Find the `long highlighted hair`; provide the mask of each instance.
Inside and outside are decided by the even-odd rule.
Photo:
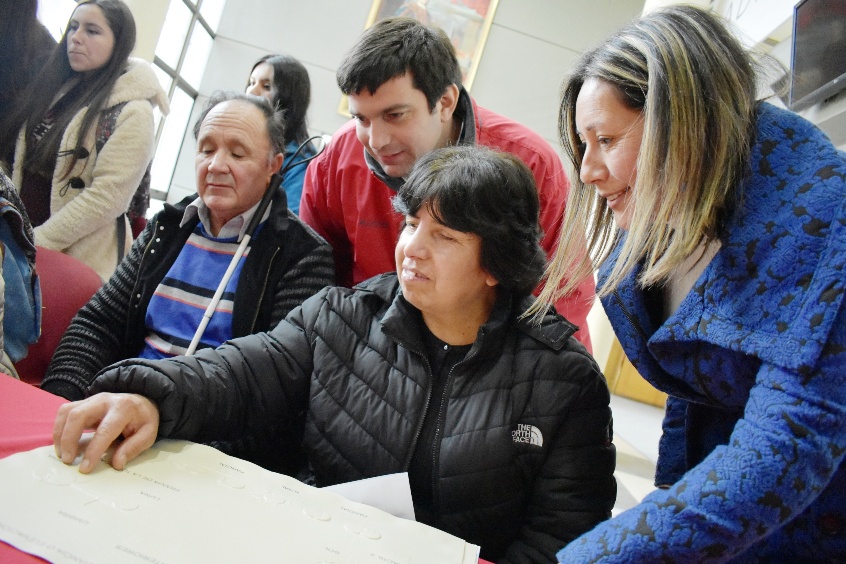
[[[638,263],[644,263],[638,284],[647,286],[665,283],[677,268],[703,243],[718,238],[728,215],[739,203],[754,134],[756,99],[756,68],[751,58],[720,18],[704,10],[688,6],[675,6],[651,12],[621,30],[598,47],[584,54],[564,81],[559,117],[559,134],[571,168],[571,190],[558,247],[546,273],[547,282],[532,313],[575,289],[575,282],[591,275],[607,258],[622,233],[614,223],[612,213],[593,185],[585,185],[579,178],[582,156],[575,121],[575,104],[582,86],[589,79],[598,79],[615,86],[625,106],[642,113],[644,129],[638,160],[631,221],[617,259],[599,295],[609,295]],[[587,256],[578,247],[586,233],[588,250]]]

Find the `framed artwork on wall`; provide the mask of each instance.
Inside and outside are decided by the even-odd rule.
[[[470,91],[490,29],[499,0],[373,0],[365,27],[367,29],[376,22],[389,17],[399,16],[410,17],[442,29],[451,40],[454,47],[462,73],[464,87]],[[343,115],[350,116],[348,108],[347,97],[343,95],[338,111]]]

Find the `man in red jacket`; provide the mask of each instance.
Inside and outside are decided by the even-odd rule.
[[[518,156],[533,171],[541,203],[540,222],[545,234],[541,244],[549,257],[555,248],[570,186],[558,155],[544,139],[524,126],[476,105],[461,84],[461,72],[452,43],[442,31],[408,18],[388,18],[368,28],[346,56],[337,70],[338,87],[348,96],[353,121],[339,129],[324,152],[307,167],[299,215],[333,246],[338,284],[350,286],[394,268],[394,248],[403,218],[392,209],[391,200],[418,159],[434,149],[457,144],[479,144]],[[594,279],[584,279],[574,294],[556,304],[557,310],[580,329],[575,336],[591,350],[586,318],[594,299]]]

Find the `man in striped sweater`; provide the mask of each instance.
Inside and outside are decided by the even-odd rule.
[[[71,400],[84,399],[88,385],[100,370],[117,361],[135,357],[162,358],[184,353],[275,171],[279,169],[283,156],[284,120],[264,99],[243,94],[216,93],[208,102],[193,129],[197,141],[196,172],[198,196],[192,196],[175,205],[168,205],[152,219],[109,280],[77,314],[56,350],[41,388]],[[334,280],[334,266],[330,245],[288,210],[284,190],[277,190],[254,235],[247,253],[239,261],[200,342],[200,347],[215,347],[229,339],[272,329],[290,310]]]

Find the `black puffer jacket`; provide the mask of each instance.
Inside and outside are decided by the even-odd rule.
[[[198,440],[221,438],[244,425],[254,431],[276,425],[304,427],[304,445],[319,486],[407,470],[426,410],[438,409],[440,424],[432,450],[435,460],[432,484],[437,516],[433,526],[482,546],[482,558],[507,562],[552,562],[557,549],[609,516],[616,494],[608,388],[594,361],[571,335],[575,327],[556,315],[549,315],[538,329],[515,319],[527,304],[501,298],[464,361],[457,364],[448,378],[445,402],[430,406],[431,376],[414,310],[401,296],[395,273],[373,278],[356,289],[327,288],[305,302],[271,332],[236,339],[214,351],[205,350],[190,358],[178,357],[169,361],[134,361],[122,363],[99,376],[90,391],[132,391],[148,396],[161,407],[160,436]]]

